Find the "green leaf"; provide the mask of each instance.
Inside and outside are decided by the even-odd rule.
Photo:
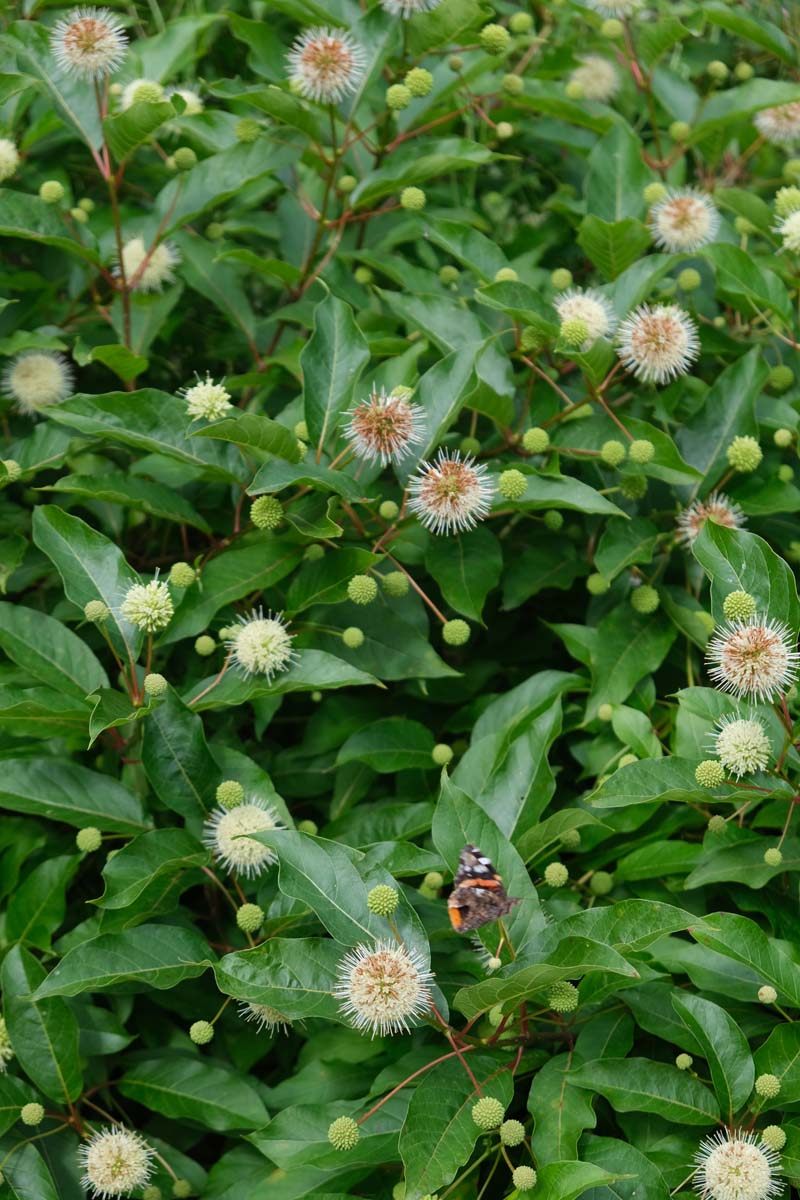
[[[796,1104],[800,1097],[800,1032],[794,1024],[781,1024],[774,1028],[767,1039],[758,1049],[755,1054],[755,1076],[766,1074],[776,1075],[780,1082],[780,1098],[778,1103],[780,1107]],[[773,1107],[768,1101],[766,1107]]]
[[[50,688],[40,687],[28,687],[0,686],[0,722],[7,733],[22,737],[36,738],[73,737],[85,738],[89,711],[88,706],[69,696],[64,696]]]
[[[593,681],[595,685],[592,700],[594,705],[605,703],[617,704],[625,701],[640,680],[660,666],[675,639],[676,631],[672,623],[658,615],[643,617],[619,606],[599,623],[597,641],[591,659]]]
[[[684,459],[704,475],[704,489],[711,490],[728,466],[725,452],[734,436],[751,436],[757,433],[754,412],[754,402],[766,383],[767,367],[759,350],[755,348],[721,372],[707,394],[699,416],[678,431],[676,441]]]
[[[63,221],[54,206],[45,204],[39,197],[0,187],[0,238],[15,238],[30,240],[62,250],[71,255],[99,266],[100,260],[95,251],[68,235]]]
[[[631,519],[613,518],[607,522],[598,544],[594,559],[597,569],[607,580],[613,580],[621,571],[635,564],[650,562],[658,539],[658,528],[650,521],[641,517],[635,517]]]
[[[579,1088],[572,1086],[570,1082],[573,1055],[569,1053],[551,1058],[537,1073],[529,1092],[527,1104],[534,1123],[531,1145],[539,1170],[547,1164],[577,1158],[578,1142],[585,1130],[595,1128],[596,1120],[591,1097]]]
[[[495,535],[485,528],[480,527],[472,531],[452,537],[432,539],[426,555],[426,567],[438,584],[447,603],[458,612],[475,621],[479,622],[487,594],[497,586],[502,572],[502,551]]]
[[[131,476],[107,472],[99,478],[90,475],[76,474],[63,476],[41,490],[78,496],[95,501],[121,505],[165,520],[188,525],[206,532],[211,531],[208,523],[185,498],[179,491],[159,483]]]
[[[492,283],[498,270],[508,266],[508,261],[496,243],[469,225],[437,218],[426,221],[427,235],[432,242],[437,245],[463,266],[470,270],[485,283]]]
[[[223,993],[253,1004],[269,1005],[290,1019],[318,1018],[345,1021],[339,1014],[339,1001],[332,995],[343,950],[332,939],[275,937],[250,950],[226,954],[214,967],[217,986]]]
[[[208,1130],[227,1132],[254,1129],[266,1123],[268,1114],[255,1088],[233,1068],[187,1052],[165,1048],[156,1055],[139,1059],[128,1069],[118,1085],[122,1095],[166,1117],[176,1119],[186,1118]]]
[[[705,19],[735,35],[746,39],[760,46],[792,68],[796,65],[796,49],[789,38],[775,25],[765,19],[757,20],[740,10],[733,10],[721,3],[711,2],[703,5],[703,14]]]
[[[141,832],[148,824],[138,798],[113,777],[90,770],[77,763],[48,757],[31,758],[4,758],[0,775],[0,807],[65,823],[78,828],[91,824],[105,831],[131,834]]]
[[[293,1181],[298,1178],[299,1168],[306,1163],[317,1169],[340,1172],[342,1164],[342,1153],[331,1146],[327,1134],[332,1119],[343,1107],[338,1101],[336,1106],[317,1104],[292,1105],[276,1113],[267,1126],[250,1135],[247,1139],[284,1172],[291,1172]],[[348,1151],[347,1169],[372,1168],[378,1163],[396,1162],[398,1135],[409,1104],[409,1093],[402,1093],[389,1099],[363,1126],[357,1146]],[[348,1103],[347,1111],[357,1111]],[[342,1195],[335,1200],[346,1200]]]
[[[698,762],[673,756],[640,761],[619,768],[590,795],[592,807],[602,809],[626,807],[630,805],[669,801],[700,804],[727,794],[726,787],[710,790],[697,785],[694,774]]]
[[[674,1066],[642,1058],[613,1059],[608,1058],[580,1066],[570,1074],[573,1085],[601,1094],[617,1112],[634,1112],[653,1113],[666,1120],[690,1126],[714,1125],[719,1119],[719,1108],[713,1094],[698,1080]]]
[[[347,586],[352,576],[366,572],[378,560],[377,556],[363,548],[346,548],[304,565],[291,582],[287,595],[287,610],[294,615],[316,604],[333,604],[347,600]]]
[[[150,707],[135,707],[127,694],[106,688],[86,698],[94,704],[89,720],[89,748],[93,745],[97,739],[106,729],[120,727],[132,721],[140,720],[148,715]]]
[[[206,865],[210,854],[188,833],[181,829],[157,829],[140,835],[120,849],[105,865],[102,872],[105,886],[103,894],[95,903],[103,909],[122,909],[135,902],[153,881],[165,875],[173,877],[177,872]]]
[[[641,257],[651,243],[651,236],[644,224],[639,220],[631,217],[616,221],[608,221],[594,214],[588,214],[581,223],[577,240],[587,256],[607,280],[614,280]]]
[[[624,515],[621,510],[593,488],[574,477],[562,476],[550,476],[530,474],[526,476],[526,493],[516,504],[523,509],[533,511],[562,508],[587,513],[606,515]],[[502,507],[498,500],[495,506]]]
[[[89,357],[89,361],[102,363],[108,367],[125,383],[132,381],[148,368],[148,360],[140,355],[133,352],[127,346],[115,344],[106,344],[94,347]]]
[[[749,320],[760,313],[776,312],[789,324],[792,316],[792,305],[788,292],[776,273],[768,267],[766,262],[758,262],[738,247],[724,244],[703,247],[702,253],[715,267],[718,293]]]
[[[214,95],[232,102],[238,111],[240,105],[246,105],[265,113],[278,123],[298,130],[312,140],[319,142],[323,139],[316,115],[295,96],[274,86],[259,88],[243,89],[234,81],[224,80],[215,84],[209,89]]]
[[[300,356],[303,378],[304,414],[313,446],[322,448],[335,437],[340,415],[352,404],[354,388],[369,357],[367,343],[356,323],[350,306],[330,293],[317,306],[314,312],[314,330]]]
[[[744,1105],[750,1097],[755,1077],[755,1070],[746,1037],[734,1020],[724,1009],[708,1000],[686,993],[675,993],[672,999],[673,1006],[681,1020],[691,1032],[709,1066],[714,1090],[725,1118],[733,1126],[734,1113]]]
[[[590,155],[584,189],[588,212],[606,222],[620,222],[627,218],[638,218],[643,215],[645,206],[641,191],[651,180],[651,172],[643,163],[641,142],[626,123],[618,122],[603,138],[599,139]]]
[[[590,1136],[581,1148],[586,1163],[614,1173],[604,1186],[593,1188],[592,1200],[636,1200],[645,1195],[651,1200],[669,1200],[669,1188],[660,1171],[646,1155],[630,1143],[616,1139]]]
[[[573,1162],[555,1162],[545,1165],[538,1173],[536,1188],[538,1195],[536,1200],[575,1200],[590,1190],[612,1184],[619,1177],[593,1164],[586,1162],[575,1161]],[[619,1193],[611,1192],[614,1197]]]
[[[332,491],[350,501],[356,501],[365,499],[365,488],[344,472],[328,468],[309,460],[307,455],[307,459],[297,464],[290,464],[284,461],[271,461],[260,467],[248,489],[248,494],[254,496],[265,493],[276,493],[288,487],[299,485],[327,492]]]
[[[244,412],[237,418],[224,419],[194,431],[192,436],[215,439],[273,454],[291,463],[297,463],[301,457],[297,439],[291,430],[265,416],[254,413]]]
[[[776,989],[781,1003],[800,1008],[800,966],[789,957],[781,944],[769,937],[752,921],[735,913],[719,912],[702,919],[690,932],[700,944],[750,968],[760,980]]]
[[[426,141],[422,153],[419,146],[404,145],[393,151],[387,164],[365,174],[351,196],[351,203],[354,207],[369,208],[385,196],[400,191],[407,186],[421,184],[432,178],[479,167],[492,160],[495,156],[487,147],[463,138],[452,137],[443,139]]]
[[[15,1052],[23,1068],[35,1085],[49,1098],[61,1104],[69,1104],[81,1094],[83,1084],[78,1048],[78,1021],[62,999],[41,999],[32,995],[47,977],[44,969],[29,951],[18,945],[7,952],[0,976],[4,1000],[4,1013]]]
[[[27,875],[10,899],[7,912],[6,935],[9,941],[28,943],[45,951],[49,950],[53,934],[58,930],[64,918],[66,907],[66,891],[74,875],[80,860],[77,854],[48,858]]]
[[[379,773],[389,773],[409,769],[429,770],[434,768],[432,756],[435,741],[430,731],[418,722],[398,717],[390,717],[375,722],[351,735],[343,744],[337,756],[337,765],[354,761],[363,762]]]
[[[270,684],[256,676],[249,678],[230,670],[222,680],[195,704],[194,697],[207,690],[216,676],[207,678],[191,689],[192,697],[186,701],[196,713],[209,709],[240,705],[247,702],[298,691],[312,691],[373,684],[380,685],[375,677],[330,654],[316,650],[300,650],[292,667],[276,675]]]
[[[3,1162],[3,1170],[6,1195],[17,1200],[62,1200],[37,1144],[21,1144],[12,1134],[0,1140],[0,1156]]]
[[[20,1108],[33,1099],[33,1093],[31,1088],[13,1075],[4,1075],[0,1076],[0,1135],[5,1134],[19,1119]]]
[[[770,619],[785,623],[795,632],[800,628],[800,604],[793,570],[761,537],[743,530],[729,530],[708,520],[691,548],[712,582],[712,612],[719,623],[724,620],[723,601],[732,590],[743,590],[753,595],[757,603],[758,611]]]
[[[153,788],[166,806],[186,818],[204,817],[213,807],[215,791],[220,779],[220,773],[207,746],[201,718],[186,707],[171,689],[162,704],[154,708],[146,722],[142,746],[142,763]]]
[[[551,537],[538,535],[535,544],[529,546],[509,562],[503,574],[503,610],[508,611],[517,608],[531,597],[549,589],[569,590],[578,577],[588,573],[588,565],[579,558],[575,549],[570,543],[555,535]]]
[[[108,680],[105,671],[93,653],[81,639],[59,621],[45,613],[9,603],[0,603],[0,648],[25,671],[63,694],[81,699],[99,687],[107,686]]]
[[[558,846],[564,833],[574,829],[579,829],[590,826],[602,826],[601,822],[590,813],[578,808],[568,808],[551,814],[531,828],[524,831],[515,840],[516,849],[527,864],[552,847]]]

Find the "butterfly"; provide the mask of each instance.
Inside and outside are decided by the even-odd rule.
[[[490,860],[475,845],[467,845],[462,849],[452,891],[448,899],[448,912],[453,929],[460,933],[471,931],[499,918],[509,912],[521,899],[508,896],[501,879]]]

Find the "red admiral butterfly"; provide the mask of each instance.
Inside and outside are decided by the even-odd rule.
[[[478,928],[505,915],[519,902],[520,898],[508,897],[501,878],[497,873],[490,860],[474,845],[467,845],[462,849],[452,892],[448,899],[448,913],[455,932],[464,933]]]

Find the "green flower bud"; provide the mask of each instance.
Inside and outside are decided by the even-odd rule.
[[[374,273],[369,267],[363,266],[356,267],[354,274],[354,278],[356,282],[362,286],[367,286],[374,281]]]
[[[39,188],[39,195],[43,202],[47,204],[56,204],[63,200],[65,194],[65,190],[62,184],[56,180],[47,180],[42,183]]]
[[[99,829],[93,826],[89,826],[79,830],[76,836],[76,843],[77,847],[81,852],[88,853],[95,852],[100,848],[102,841],[102,836]]]
[[[736,232],[742,237],[746,237],[755,234],[757,231],[756,227],[746,218],[741,216],[737,216],[734,221],[734,227]],[[714,318],[714,324],[718,327],[723,327],[726,319],[722,318]]]
[[[628,446],[628,454],[631,461],[637,464],[642,465],[651,461],[655,453],[655,447],[653,443],[646,439],[636,439]]]
[[[328,1141],[336,1151],[347,1151],[353,1149],[358,1143],[360,1136],[359,1126],[354,1119],[343,1115],[332,1122],[328,1130]]]
[[[511,31],[515,34],[523,34],[532,32],[534,22],[531,14],[524,11],[514,12],[510,18],[509,23]]]
[[[394,521],[398,515],[400,510],[396,502],[391,500],[386,500],[381,503],[378,510],[381,518],[387,521]],[[397,574],[403,574],[398,572]]]
[[[110,610],[104,602],[98,600],[88,601],[84,608],[84,615],[87,621],[97,624],[101,624],[106,621],[110,614]]]
[[[414,97],[409,87],[404,84],[394,84],[387,89],[386,96],[386,102],[389,109],[393,111],[401,111],[408,107]]]
[[[729,68],[725,63],[719,60],[712,60],[707,67],[707,72],[710,78],[715,82],[720,83],[725,81],[729,74]]]
[[[432,753],[432,757],[434,764],[441,767],[446,765],[452,760],[454,753],[451,746],[443,743],[434,746]]]
[[[498,1127],[504,1119],[505,1109],[502,1103],[494,1097],[485,1096],[478,1100],[472,1107],[472,1118],[475,1124],[482,1130],[489,1131]]]
[[[550,280],[553,287],[558,291],[562,291],[570,287],[573,281],[573,277],[571,272],[565,268],[557,268],[551,273]]]
[[[342,633],[342,640],[345,646],[351,649],[358,649],[363,645],[365,638],[363,631],[359,627],[351,626],[346,628]]]
[[[205,228],[205,234],[208,239],[214,241],[219,240],[224,236],[225,230],[224,224],[220,222],[212,222]]]
[[[791,182],[800,181],[800,159],[793,158],[787,160],[784,164],[782,169],[783,177]]]
[[[310,819],[306,819],[297,824],[297,830],[310,836],[316,836],[318,832],[318,827],[316,823]]]
[[[527,430],[523,436],[522,443],[525,450],[529,453],[535,454],[542,453],[549,447],[550,441],[549,435],[545,429],[538,427],[534,427]]]
[[[777,474],[780,482],[789,484],[794,478],[794,471],[792,467],[787,464],[783,464],[779,466]]]
[[[539,353],[545,344],[545,340],[539,330],[532,326],[524,326],[520,333],[520,349],[526,353]]]
[[[578,350],[585,344],[589,337],[589,328],[585,321],[576,318],[572,318],[562,322],[559,331],[559,338],[569,348]]]
[[[656,181],[645,186],[642,194],[646,204],[650,206],[658,203],[666,197],[668,193],[667,189],[663,183]]]
[[[400,204],[403,209],[411,211],[421,211],[426,206],[426,193],[419,187],[405,187],[400,194]]]
[[[605,19],[600,28],[600,34],[605,38],[612,40],[620,38],[624,32],[624,26],[618,19],[612,18]]]
[[[685,268],[678,274],[677,281],[679,287],[686,292],[691,292],[698,289],[701,286],[702,278],[699,272],[693,268]]]
[[[269,495],[264,495],[257,498],[252,504],[250,510],[250,518],[252,522],[258,529],[271,531],[277,528],[283,518],[283,507],[281,503],[276,497]]]
[[[726,457],[731,467],[740,472],[750,473],[758,468],[764,455],[756,439],[749,436],[738,436],[733,439],[726,451]]]
[[[306,549],[304,553],[304,558],[308,561],[319,561],[324,557],[325,551],[324,547],[316,543],[311,543]]]
[[[724,769],[718,761],[709,759],[699,763],[695,770],[695,777],[696,781],[700,786],[711,789],[719,787],[724,782],[725,774]]]
[[[78,206],[82,208],[90,216],[95,210],[96,206],[94,200],[88,197],[84,197],[78,201]]]
[[[609,894],[613,890],[614,884],[614,878],[610,873],[603,871],[595,871],[592,876],[589,882],[590,891],[597,896],[601,896]]]
[[[501,85],[502,89],[507,95],[516,96],[521,94],[524,90],[524,81],[521,76],[511,73],[504,75]]]
[[[501,140],[509,140],[514,134],[514,127],[510,122],[502,121],[497,123],[495,130],[496,137]]]
[[[591,573],[586,580],[586,586],[590,594],[598,596],[606,593],[611,587],[610,581],[598,573]]]
[[[720,814],[714,814],[708,821],[707,829],[710,834],[717,835],[724,833],[726,828],[726,821]],[[709,786],[706,783],[701,786]]]
[[[166,678],[162,675],[158,673],[150,673],[145,676],[143,683],[145,693],[152,697],[157,697],[162,695],[166,692],[168,685]]]
[[[600,449],[600,458],[602,462],[612,467],[616,468],[625,460],[627,452],[625,446],[619,440],[611,439],[603,443]]]
[[[218,785],[215,795],[217,803],[222,807],[229,810],[243,803],[245,796],[245,792],[243,787],[238,781],[230,780],[225,780]]]
[[[189,1035],[192,1042],[198,1045],[204,1045],[209,1043],[213,1040],[215,1031],[213,1026],[210,1022],[203,1020],[198,1020],[192,1024],[189,1031]]]
[[[414,97],[425,97],[431,92],[434,80],[432,75],[427,69],[416,67],[408,71],[404,78],[405,85]]]
[[[535,1186],[537,1182],[537,1173],[535,1169],[526,1165],[521,1165],[514,1169],[512,1173],[512,1185],[520,1192],[524,1192],[532,1190]]]
[[[755,1081],[755,1090],[757,1095],[762,1098],[770,1100],[775,1099],[779,1094],[781,1090],[781,1083],[779,1078],[773,1074],[769,1073],[765,1073],[758,1076]]]
[[[401,598],[408,594],[409,586],[408,577],[402,572],[391,572],[381,577],[381,580],[385,593],[392,598]]]
[[[197,163],[197,156],[195,152],[192,148],[183,146],[176,149],[173,155],[174,162],[177,170],[185,172],[191,170]]]
[[[629,475],[622,479],[620,486],[620,490],[623,496],[629,500],[638,500],[644,497],[647,491],[647,478],[643,475]]]
[[[584,88],[579,80],[569,80],[565,86],[565,94],[568,99],[578,101],[584,99]]]
[[[511,38],[509,31],[504,27],[494,22],[483,27],[479,35],[479,40],[482,47],[487,53],[497,56],[504,54],[510,46]]]
[[[777,1125],[770,1125],[761,1131],[760,1137],[761,1141],[771,1149],[779,1153],[786,1144],[787,1136],[783,1130]]]
[[[505,267],[498,269],[494,276],[494,282],[517,282],[519,278],[518,274],[512,267]]]
[[[498,490],[501,496],[510,501],[516,501],[522,498],[527,490],[527,477],[520,471],[513,468],[502,471],[498,480]]]
[[[443,627],[443,639],[445,643],[451,646],[460,646],[464,645],[469,641],[470,635],[470,629],[467,623],[460,619],[453,619],[446,622]]]
[[[372,603],[378,595],[378,585],[373,577],[366,575],[356,575],[348,583],[347,592],[351,601],[359,605],[366,605]]]
[[[564,830],[560,837],[560,842],[565,849],[575,850],[581,845],[581,835],[578,829],[574,828]]]
[[[676,120],[670,124],[668,132],[670,137],[673,141],[680,142],[686,141],[690,134],[691,129],[688,123]]]
[[[578,988],[566,981],[561,981],[552,985],[547,994],[547,1005],[553,1011],[559,1013],[568,1013],[573,1011],[578,1007],[579,999]]]
[[[554,888],[560,888],[566,885],[569,879],[569,873],[567,867],[562,863],[555,861],[547,865],[544,871],[544,879],[547,885]]]
[[[752,78],[754,73],[754,69],[750,63],[741,60],[734,68],[734,74],[739,81],[746,81]]]
[[[608,703],[603,703],[598,708],[597,713],[598,719],[607,722],[611,721],[613,717],[613,706]]]
[[[240,118],[234,129],[235,136],[237,140],[243,143],[252,143],[256,141],[260,135],[261,128],[259,123],[255,118]]]
[[[462,439],[460,443],[459,448],[462,454],[474,456],[480,452],[481,448],[481,442],[476,438],[468,436]]]
[[[790,215],[800,209],[800,188],[793,186],[780,188],[776,194],[775,199],[775,211],[777,216],[782,218]]]
[[[131,103],[159,103],[163,98],[164,89],[160,83],[156,81],[146,80],[141,80],[133,90],[131,97]]]
[[[448,68],[455,73],[459,72],[463,68],[464,62],[463,57],[456,55],[452,55],[448,60]]]
[[[772,867],[780,866],[783,860],[783,856],[781,850],[776,847],[770,847],[764,852],[763,859],[764,863]]]
[[[773,435],[773,441],[776,446],[780,448],[787,448],[793,443],[794,435],[790,429],[782,428],[775,431]]]
[[[503,1145],[510,1147],[514,1147],[521,1144],[524,1140],[525,1136],[525,1129],[523,1124],[517,1120],[513,1119],[508,1119],[503,1122],[500,1128],[500,1138]]]
[[[771,369],[768,378],[768,385],[773,391],[783,392],[793,385],[794,381],[794,375],[793,371],[789,366],[782,364],[778,364]]]
[[[460,271],[455,267],[451,265],[443,265],[439,271],[439,278],[441,283],[447,286],[457,283],[460,278]]]
[[[188,1180],[179,1178],[173,1181],[172,1194],[175,1200],[186,1200],[191,1196],[192,1190],[191,1184]]]
[[[676,1057],[675,1064],[679,1070],[686,1071],[693,1065],[693,1057],[686,1053],[679,1053]]]
[[[185,562],[176,562],[171,568],[169,574],[169,583],[178,588],[185,589],[191,586],[195,582],[196,576],[196,571],[191,565]]]
[[[436,870],[428,873],[424,876],[423,884],[427,887],[437,892],[443,885],[444,880],[442,874]]]
[[[490,972],[498,970],[502,965],[502,959],[496,956],[492,956],[487,960],[486,969]]]
[[[393,914],[399,904],[399,894],[396,889],[388,885],[377,885],[368,892],[367,899],[367,906],[370,912],[376,915],[387,917]]]
[[[264,919],[264,913],[262,909],[259,905],[252,903],[246,903],[237,909],[236,918],[237,926],[243,932],[253,934],[263,925]]]
[[[213,654],[217,646],[215,639],[208,635],[201,635],[195,640],[194,647],[196,653],[202,657],[207,657]]]
[[[358,181],[356,177],[347,173],[346,175],[341,176],[338,182],[338,188],[342,193],[347,194],[351,193],[357,187]]]
[[[658,609],[660,602],[658,591],[654,588],[648,585],[642,585],[632,591],[630,598],[630,602],[633,609],[638,613],[644,615],[650,615]]]
[[[728,594],[723,601],[723,612],[726,618],[731,621],[737,620],[746,620],[755,614],[757,606],[753,596],[742,590],[737,590]]]
[[[142,1193],[142,1200],[162,1200],[162,1193],[160,1188],[155,1185],[148,1185]]]
[[[76,206],[70,209],[70,215],[73,219],[73,220],[79,224],[84,224],[88,222],[88,214],[82,209]]]
[[[34,1102],[30,1102],[21,1107],[20,1118],[23,1124],[33,1127],[38,1126],[44,1118],[45,1114],[45,1109],[40,1103]]]

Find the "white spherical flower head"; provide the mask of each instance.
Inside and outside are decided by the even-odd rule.
[[[337,102],[355,91],[364,74],[366,63],[366,52],[346,31],[324,27],[316,27],[305,32],[294,42],[287,59],[291,71],[290,82],[302,96],[325,103]]]
[[[681,512],[677,520],[678,540],[690,546],[695,540],[708,520],[731,529],[738,529],[744,526],[745,518],[740,506],[721,493],[713,492],[704,500],[696,501]]]
[[[19,165],[20,159],[20,155],[14,142],[7,138],[0,138],[0,182],[4,181],[14,175]]]
[[[215,859],[231,872],[251,878],[257,877],[277,859],[273,849],[247,835],[282,828],[275,810],[255,797],[229,810],[221,807],[213,810],[204,827],[203,842],[211,851]]]
[[[341,1001],[340,1009],[357,1029],[370,1032],[371,1036],[407,1032],[416,1019],[429,1009],[431,999],[429,987],[433,977],[416,951],[394,943],[379,941],[372,947],[362,944],[350,951],[340,963],[334,995]]]
[[[616,316],[610,302],[598,291],[594,289],[581,290],[572,288],[565,292],[553,303],[562,323],[571,320],[578,320],[586,325],[590,341],[593,342],[610,334],[614,330],[616,323]]]
[[[381,0],[381,6],[385,11],[394,16],[400,16],[407,19],[418,13],[432,11],[440,4],[442,0]]]
[[[744,719],[729,717],[721,720],[717,727],[718,731],[714,739],[714,750],[726,772],[739,778],[744,775],[762,770],[768,765],[771,755],[771,744],[762,723],[755,719]]]
[[[257,1031],[262,1032],[265,1028],[271,1036],[276,1032],[288,1034],[293,1021],[278,1010],[270,1006],[256,1003],[242,1002],[239,1007],[239,1014],[242,1019],[256,1024]]]
[[[470,455],[462,459],[459,452],[449,453],[440,449],[436,462],[421,462],[417,475],[409,482],[408,489],[412,497],[409,507],[425,527],[438,534],[449,534],[470,529],[488,514],[495,489],[493,482],[487,477],[485,464],[477,465]]]
[[[773,144],[789,146],[800,140],[800,102],[792,102],[787,104],[762,110],[754,118],[755,125],[765,140]]]
[[[794,637],[785,625],[756,615],[748,620],[737,620],[729,623],[718,632],[710,642],[707,651],[707,662],[711,665],[709,673],[716,686],[722,690],[754,700],[769,701],[786,692],[796,679],[798,654]]]
[[[93,1196],[103,1200],[112,1197],[128,1196],[131,1192],[145,1187],[152,1172],[154,1152],[140,1135],[118,1126],[112,1126],[96,1133],[78,1149],[79,1163],[83,1171],[82,1184]]]
[[[168,586],[156,577],[145,585],[136,584],[129,588],[121,605],[120,610],[121,616],[142,631],[152,634],[166,627],[174,613],[174,606]]]
[[[58,353],[32,351],[15,357],[5,368],[3,374],[3,389],[15,399],[18,410],[28,416],[34,416],[50,405],[60,402],[72,391],[73,371],[66,359]]]
[[[68,17],[59,19],[51,32],[51,50],[61,71],[87,81],[100,79],[116,70],[124,59],[128,40],[122,24],[116,15],[104,8],[84,8],[74,10]]]
[[[632,15],[641,6],[642,0],[585,0],[588,7],[608,17],[618,18]]]
[[[230,402],[230,393],[225,389],[223,381],[215,383],[208,372],[204,381],[198,378],[198,382],[192,386],[181,389],[180,393],[186,401],[188,415],[195,419],[199,418],[211,421],[220,419],[233,407]]]
[[[569,78],[570,83],[579,84],[584,99],[604,103],[614,97],[620,86],[620,78],[613,64],[607,59],[598,55],[588,55],[581,58],[581,66],[572,71]]]
[[[782,249],[788,251],[796,253],[800,252],[800,210],[792,213],[777,224],[776,230],[780,235],[782,239]]]
[[[780,1172],[780,1156],[759,1140],[753,1131],[724,1129],[702,1140],[695,1158],[694,1184],[702,1200],[772,1200],[782,1189],[775,1176]]]
[[[240,618],[241,624],[230,631],[230,636],[224,640],[232,650],[235,664],[247,675],[263,675],[269,683],[273,675],[288,669],[295,657],[292,647],[293,637],[289,632],[281,614],[267,611],[266,617],[260,609],[254,611],[246,618]]]
[[[719,214],[711,199],[703,193],[694,189],[673,189],[651,208],[648,225],[656,245],[672,253],[692,251],[714,240],[719,228]]]
[[[185,109],[181,116],[192,116],[200,114],[204,111],[204,104],[202,99],[196,91],[186,88],[174,88],[169,93],[169,97],[178,96],[184,101]]]
[[[143,237],[135,237],[126,242],[122,251],[122,261],[126,283],[136,291],[160,291],[164,285],[175,281],[174,268],[181,259],[177,250],[171,243],[161,242],[149,255]],[[116,273],[120,275],[119,266]]]
[[[412,403],[403,395],[387,394],[383,388],[379,394],[374,386],[368,400],[357,405],[352,411],[345,431],[357,456],[367,460],[379,460],[384,467],[391,462],[399,462],[409,454],[414,446],[423,440],[424,414],[420,406]]]
[[[618,333],[618,355],[635,377],[645,382],[661,384],[687,372],[699,354],[699,340],[695,324],[685,311],[674,305],[641,305],[621,323]]]

